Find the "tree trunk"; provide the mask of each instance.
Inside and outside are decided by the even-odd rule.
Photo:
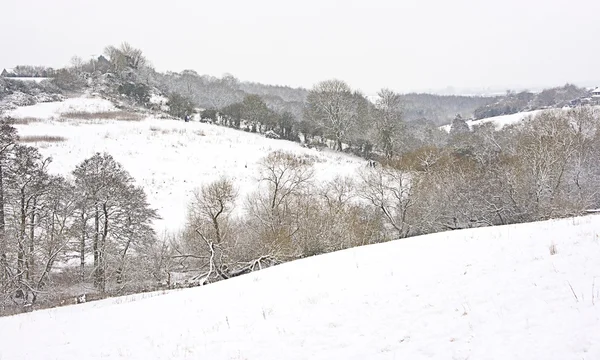
[[[100,218],[98,204],[96,203],[95,205],[94,224],[95,229],[93,242],[94,264],[94,285],[98,288],[100,287],[99,278],[100,255],[99,250],[99,226]]]
[[[1,163],[1,158],[0,161],[0,284],[8,278],[8,264],[6,252],[7,250],[7,245],[5,235],[5,205],[4,201],[3,180],[3,175],[4,169]]]
[[[123,281],[124,265],[127,253],[131,243],[131,236],[127,241],[125,248],[121,256],[120,264],[118,269],[117,270],[117,283],[121,285]]]
[[[87,219],[86,221],[85,204],[82,208],[81,219],[82,228],[81,230],[80,253],[80,274],[81,282],[85,282],[85,251],[86,235]]]
[[[100,270],[99,274],[100,288],[102,292],[106,292],[106,266],[105,251],[107,235],[108,234],[109,218],[108,209],[105,201],[103,204],[103,209],[104,223],[102,237],[100,245],[99,260],[99,270]]]
[[[21,188],[20,193],[20,213],[19,226],[18,243],[17,266],[17,278],[20,283],[23,277],[24,272],[27,280],[30,274],[26,273],[25,248],[26,217],[25,202],[25,195],[24,188]]]
[[[35,262],[34,255],[35,245],[34,241],[35,237],[35,219],[37,202],[37,198],[34,197],[33,202],[33,206],[31,214],[30,223],[31,221],[30,228],[29,250],[28,267],[28,274],[35,275]]]
[[[129,216],[128,219],[127,225],[128,231],[127,230],[128,237],[126,245],[121,256],[119,268],[117,270],[117,283],[122,285],[123,279],[124,266],[126,255],[127,253],[129,248],[132,241],[132,237],[133,235],[131,229],[131,219]]]

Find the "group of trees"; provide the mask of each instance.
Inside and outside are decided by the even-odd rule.
[[[360,92],[352,90],[345,82],[338,80],[329,80],[317,83],[309,93],[305,106],[304,119],[300,126],[305,137],[308,142],[325,139],[333,142],[335,150],[348,151],[363,157],[389,160],[403,152],[420,147],[425,144],[439,145],[445,136],[432,121],[420,120],[409,122],[404,122],[404,107],[403,96],[389,89],[382,89],[378,94],[377,101],[373,103],[367,100]]]
[[[337,150],[353,152],[358,155],[369,158],[378,156],[389,159],[403,151],[420,146],[423,142],[432,143],[440,139],[444,136],[434,123],[423,120],[406,123],[403,117],[403,96],[388,89],[381,90],[375,103],[371,102],[359,92],[351,89],[345,82],[333,79],[318,83],[308,93],[300,120],[290,112],[276,112],[258,95],[246,95],[241,101],[233,103],[220,109],[206,109],[201,114],[202,118],[218,124],[260,133],[275,131],[281,138],[299,142],[302,137],[307,144],[328,145]]]
[[[55,75],[55,71],[53,68],[42,66],[23,65],[19,65],[9,71],[7,69],[7,74],[4,75],[7,77],[52,77]]]
[[[48,169],[51,159],[43,157],[36,148],[19,144],[15,128],[3,123],[0,128],[0,310],[21,305],[32,306],[41,298],[42,303],[50,303],[55,300],[70,296],[69,289],[75,285],[84,286],[93,282],[96,292],[103,293],[111,289],[112,285],[124,287],[128,281],[139,280],[132,277],[133,263],[137,269],[144,264],[143,258],[155,244],[156,238],[150,222],[158,217],[156,212],[148,206],[143,189],[135,185],[132,177],[109,154],[96,154],[76,167],[69,179],[49,173]],[[72,266],[77,261],[78,267]]]
[[[378,225],[374,216],[358,203],[352,202],[357,193],[350,178],[339,178],[324,184],[316,184],[313,169],[314,159],[283,152],[273,152],[261,160],[258,178],[259,189],[244,201],[239,201],[236,189],[230,179],[222,178],[203,186],[197,191],[189,209],[189,217],[184,234],[170,244],[171,257],[181,270],[196,272],[200,284],[228,278],[291,260],[369,243],[380,240],[375,232]],[[243,208],[244,216],[233,216],[233,207],[240,202],[244,203]]]
[[[257,95],[246,95],[241,102],[237,102],[229,105],[217,111],[205,111],[202,116],[221,124],[235,128],[240,129],[243,123],[245,130],[253,132],[265,133],[269,131],[275,131],[281,138],[293,141],[299,141],[297,123],[294,115],[287,111],[281,113],[271,109],[261,97]]]
[[[600,206],[600,197],[593,184],[600,180],[600,168],[596,160],[600,143],[600,115],[594,107],[580,107],[567,111],[557,110],[543,112],[521,124],[506,127],[497,132],[491,123],[476,127],[472,130],[451,130],[451,136],[444,150],[435,149],[421,150],[403,155],[400,161],[405,169],[422,171],[429,176],[415,183],[424,187],[431,196],[431,209],[446,209],[446,214],[434,218],[444,219],[442,223],[432,227],[431,231],[474,226],[507,224],[582,214],[588,209]],[[459,120],[452,125],[462,128]]]

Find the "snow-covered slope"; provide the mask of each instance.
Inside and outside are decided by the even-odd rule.
[[[365,160],[333,152],[302,148],[298,144],[286,141],[268,139],[263,136],[208,124],[149,118],[141,121],[94,120],[88,121],[60,119],[60,114],[67,112],[103,112],[116,110],[110,101],[94,98],[74,98],[64,102],[46,103],[16,109],[10,115],[17,118],[30,117],[45,119],[40,122],[32,122],[27,125],[16,125],[20,136],[66,136],[66,141],[53,143],[43,142],[35,144],[40,148],[43,155],[54,157],[49,171],[67,175],[82,161],[96,152],[108,152],[127,169],[140,185],[145,188],[151,204],[163,219],[156,222],[157,232],[178,231],[185,220],[187,208],[193,189],[222,175],[230,176],[239,190],[239,210],[242,206],[245,196],[256,189],[258,168],[257,163],[271,151],[282,150],[316,157],[315,175],[318,180],[330,179],[337,175],[352,175],[358,167],[365,166]]]
[[[8,115],[15,118],[27,118],[27,117],[43,119],[45,120],[56,119],[62,114],[70,112],[97,112],[116,111],[115,107],[113,103],[105,99],[89,97],[91,98],[70,98],[60,102],[53,102],[41,103],[31,106],[21,107],[11,111]]]
[[[441,233],[348,250],[293,262],[203,287],[162,294],[145,294],[0,318],[0,359],[120,359],[135,360],[158,359],[256,359],[261,360],[278,359],[516,359],[573,360],[600,359],[600,216],[595,216]],[[549,249],[553,243],[558,253],[551,255]]]
[[[471,129],[475,126],[487,123],[493,123],[497,131],[505,126],[514,124],[518,123],[531,116],[534,116],[542,110],[534,110],[536,111],[523,112],[507,115],[498,116],[477,120],[467,121],[467,123]],[[450,132],[451,124],[448,124],[440,127],[440,129]]]

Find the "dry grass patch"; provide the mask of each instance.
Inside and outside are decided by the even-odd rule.
[[[12,125],[27,125],[31,123],[40,122],[44,121],[43,119],[34,117],[30,117],[16,118],[15,118],[10,117],[6,118],[6,123]]]
[[[61,115],[62,119],[75,120],[107,120],[130,121],[140,121],[145,117],[141,114],[132,112],[122,111],[114,111],[92,112],[82,112],[78,111],[76,112],[66,112]]]
[[[154,133],[159,133],[165,135],[170,133],[174,131],[171,129],[167,129],[156,127],[150,127],[150,131],[151,131]]]
[[[22,143],[27,143],[46,142],[62,142],[67,140],[66,138],[61,136],[39,135],[35,135],[31,136],[23,136],[18,139]]]
[[[558,252],[558,250],[555,243],[552,243],[549,247],[550,256],[551,255],[556,255]]]

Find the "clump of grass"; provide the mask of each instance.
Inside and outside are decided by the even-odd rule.
[[[549,247],[549,249],[550,255],[554,255],[558,253],[558,251],[555,243],[552,243]]]
[[[62,142],[67,140],[66,138],[61,136],[41,135],[34,135],[32,136],[23,136],[19,138],[19,141],[23,143],[49,142],[53,143],[58,142]]]
[[[66,112],[61,115],[62,119],[77,120],[107,120],[130,121],[139,121],[143,119],[143,115],[137,113],[125,111],[112,111],[94,112],[75,111],[71,112]]]

